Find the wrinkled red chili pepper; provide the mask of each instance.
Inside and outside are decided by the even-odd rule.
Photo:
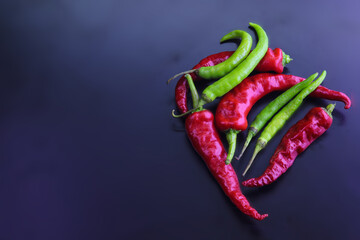
[[[274,154],[270,160],[270,164],[262,175],[257,178],[252,178],[246,181],[242,182],[243,185],[249,187],[257,187],[267,185],[272,183],[290,168],[298,155],[304,151],[310,144],[324,133],[332,124],[332,118],[331,113],[335,105],[331,104],[326,109],[318,107],[311,109],[304,118],[291,127],[282,139]]]
[[[195,112],[188,116],[185,122],[186,130],[191,143],[195,149],[205,162],[208,168],[219,184],[225,193],[237,207],[244,213],[258,220],[262,220],[269,215],[267,214],[260,215],[255,209],[251,207],[247,199],[241,192],[238,179],[232,165],[225,165],[225,161],[227,154],[214,124],[214,116],[209,110],[202,110],[201,111]]]
[[[273,71],[279,73],[283,72],[284,65],[290,61],[289,59],[283,63],[283,52],[279,47],[273,50],[269,48],[263,59],[259,63],[255,69],[257,71],[262,72]],[[186,78],[182,76],[177,83],[175,90],[175,97],[176,103],[180,112],[180,113],[184,113],[188,111],[187,100],[188,86]],[[234,51],[226,51],[215,54],[211,55],[201,60],[198,64],[193,67],[193,69],[197,69],[201,67],[212,66],[216,65],[226,60],[232,55]],[[192,72],[191,75],[194,81],[200,80],[201,78]]]
[[[242,131],[248,127],[247,116],[252,107],[257,101],[270,92],[281,90],[285,90],[306,79],[292,75],[265,73],[261,73],[247,78],[240,84],[233,89],[222,98],[217,108],[215,118],[216,125],[219,130],[224,131],[231,129]],[[336,100],[344,102],[346,110],[351,106],[351,101],[346,94],[328,89],[320,85],[310,96],[315,97],[319,97],[332,100]]]

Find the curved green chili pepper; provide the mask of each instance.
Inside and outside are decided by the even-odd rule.
[[[232,71],[220,79],[209,86],[203,91],[199,104],[200,107],[207,103],[211,102],[218,97],[222,96],[228,92],[237,85],[251,73],[266,53],[268,49],[268,38],[265,31],[258,25],[254,23],[249,23],[250,26],[254,28],[258,36],[258,42],[256,46],[253,51],[249,54],[247,58],[243,61]]]
[[[222,43],[228,40],[241,38],[241,42],[235,52],[226,60],[214,66],[203,67],[179,73],[174,76],[168,80],[168,84],[172,79],[184,74],[194,73],[204,79],[215,79],[220,78],[224,76],[230,72],[244,60],[248,55],[251,49],[252,43],[252,38],[250,34],[244,31],[240,30],[235,30],[223,36],[219,43]]]
[[[326,71],[323,71],[319,78],[310,84],[309,86],[304,89],[291,101],[282,109],[273,118],[263,131],[258,140],[252,157],[247,166],[243,174],[243,177],[250,167],[254,160],[256,156],[267,144],[284,125],[287,121],[294,113],[299,107],[303,101],[305,97],[309,95],[312,92],[322,83],[326,76]]]
[[[280,95],[266,106],[256,117],[250,126],[247,135],[245,143],[241,152],[237,159],[238,160],[240,159],[250,142],[251,140],[265,125],[274,115],[281,108],[287,103],[298,93],[303,89],[311,84],[311,83],[318,75],[318,73],[315,73],[305,80],[295,85]]]
[[[220,41],[221,44],[225,41],[233,39],[241,39],[241,43],[234,53],[225,61],[214,66],[204,67],[198,69],[198,75],[203,78],[208,79],[213,79],[220,78],[224,76],[230,72],[237,66],[247,57],[250,52],[252,44],[252,39],[251,35],[244,31],[240,30],[235,30],[222,37]]]

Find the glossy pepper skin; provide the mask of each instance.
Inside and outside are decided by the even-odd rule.
[[[256,67],[255,70],[259,72],[263,72],[272,71],[278,73],[282,73],[285,65],[290,62],[290,56],[283,54],[283,52],[280,48],[276,48],[273,50],[269,48],[263,59],[259,63]],[[188,85],[185,76],[182,76],[177,83],[175,90],[175,97],[176,103],[180,113],[184,113],[188,111],[187,102]],[[193,69],[198,69],[202,67],[213,66],[223,62],[231,56],[235,51],[225,51],[223,52],[217,53],[209,56],[201,60],[198,64],[193,67]],[[194,81],[197,81],[203,79],[194,73],[190,73]]]
[[[252,178],[246,181],[242,182],[243,185],[249,187],[257,187],[271,184],[290,168],[298,155],[304,151],[310,144],[324,133],[331,125],[333,120],[331,115],[334,105],[330,104],[326,109],[318,107],[312,108],[303,119],[299,121],[289,129],[282,139],[274,154],[270,160],[270,164],[262,175],[257,178]]]
[[[225,161],[227,154],[214,124],[214,116],[209,110],[202,110],[193,113],[188,116],[185,122],[186,131],[190,141],[195,149],[205,162],[208,168],[219,184],[225,193],[237,207],[242,212],[258,220],[262,220],[269,215],[266,214],[260,215],[255,209],[251,207],[246,197],[242,194],[237,176],[232,166],[230,165],[225,165]]]
[[[260,99],[267,94],[274,91],[285,90],[306,79],[296,76],[283,74],[261,73],[247,78],[222,98],[218,105],[215,116],[215,120],[217,128],[222,131],[226,131],[231,129],[239,131],[243,131],[248,127],[247,116],[253,105]],[[331,100],[336,100],[344,102],[346,110],[351,107],[351,101],[348,96],[342,93],[328,89],[322,86],[318,86],[315,91],[309,95],[313,97],[319,97]]]

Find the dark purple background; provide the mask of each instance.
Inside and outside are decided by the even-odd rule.
[[[191,1],[165,1],[63,0],[55,1],[33,0],[2,0],[0,7],[0,239],[262,239],[359,239],[360,191],[359,105],[360,1],[300,1],[291,4],[286,1],[217,1],[213,0]],[[255,37],[254,32],[248,28],[249,20],[258,23],[268,32],[271,47],[281,47],[295,59],[288,66],[287,73],[306,77],[315,72],[328,71],[324,86],[347,93],[353,101],[351,110],[344,110],[342,102],[337,104],[332,127],[305,152],[298,159],[290,170],[272,186],[256,189],[242,189],[252,205],[262,213],[269,213],[269,218],[262,222],[254,221],[237,210],[225,196],[187,140],[182,119],[173,119],[169,113],[175,107],[174,94],[175,82],[168,86],[164,83],[173,74],[190,68],[202,58],[213,53],[237,48],[235,44],[217,44],[223,35],[234,29],[245,29]],[[259,156],[247,176],[252,177],[262,173],[281,138],[289,128],[315,106],[325,106],[331,101],[308,99],[285,127]],[[233,164],[240,176],[254,148],[254,141],[242,160]],[[249,115],[249,121],[277,94],[272,94],[257,103]],[[237,144],[242,147],[244,137],[241,133]],[[215,109],[215,103],[208,108]]]

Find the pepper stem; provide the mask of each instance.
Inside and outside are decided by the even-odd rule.
[[[332,104],[329,104],[326,108],[325,110],[331,118],[333,118],[332,115],[332,113],[336,105],[336,103]]]
[[[187,74],[185,76],[188,82],[189,86],[193,101],[193,109],[190,110],[184,113],[177,115],[175,114],[175,110],[172,110],[172,116],[176,118],[182,117],[192,113],[196,111],[198,111],[202,110],[202,106],[199,107],[199,96],[193,81],[191,75]]]
[[[262,141],[264,140],[258,139],[257,144],[254,151],[253,155],[247,166],[242,175],[242,176],[246,176],[245,175],[251,166],[255,158],[260,151],[266,146],[266,142]]]
[[[233,159],[236,147],[236,143],[237,135],[239,132],[239,131],[232,129],[231,129],[226,133],[226,137],[228,142],[229,148],[227,158],[225,162],[226,165],[230,164],[232,159]]]
[[[199,106],[202,106],[206,104],[207,102],[202,98],[200,98],[199,102]]]
[[[238,157],[234,157],[238,160],[240,160],[240,159],[247,148],[251,140],[255,134],[255,132],[250,129],[249,129],[246,140],[243,147],[241,152]]]
[[[199,105],[197,106],[202,107],[204,105],[213,101],[214,100],[210,98],[205,94],[203,93],[199,101]]]
[[[185,76],[186,80],[187,79],[190,90],[192,96],[193,104],[193,108],[197,108],[199,104],[199,96],[195,86],[192,78],[191,75],[187,74]]]
[[[282,50],[283,55],[282,64],[284,67],[293,60],[289,55],[285,54],[284,50],[283,52]]]
[[[177,77],[182,75],[191,73],[196,72],[199,70],[197,69],[191,69],[193,70],[189,70],[187,71],[181,72],[175,75],[169,79],[167,80],[167,84],[169,84],[173,79],[177,78]]]
[[[172,116],[175,118],[179,118],[187,115],[190,114],[196,110],[192,109],[184,113],[177,115],[175,113],[175,109],[173,109],[172,112]]]

